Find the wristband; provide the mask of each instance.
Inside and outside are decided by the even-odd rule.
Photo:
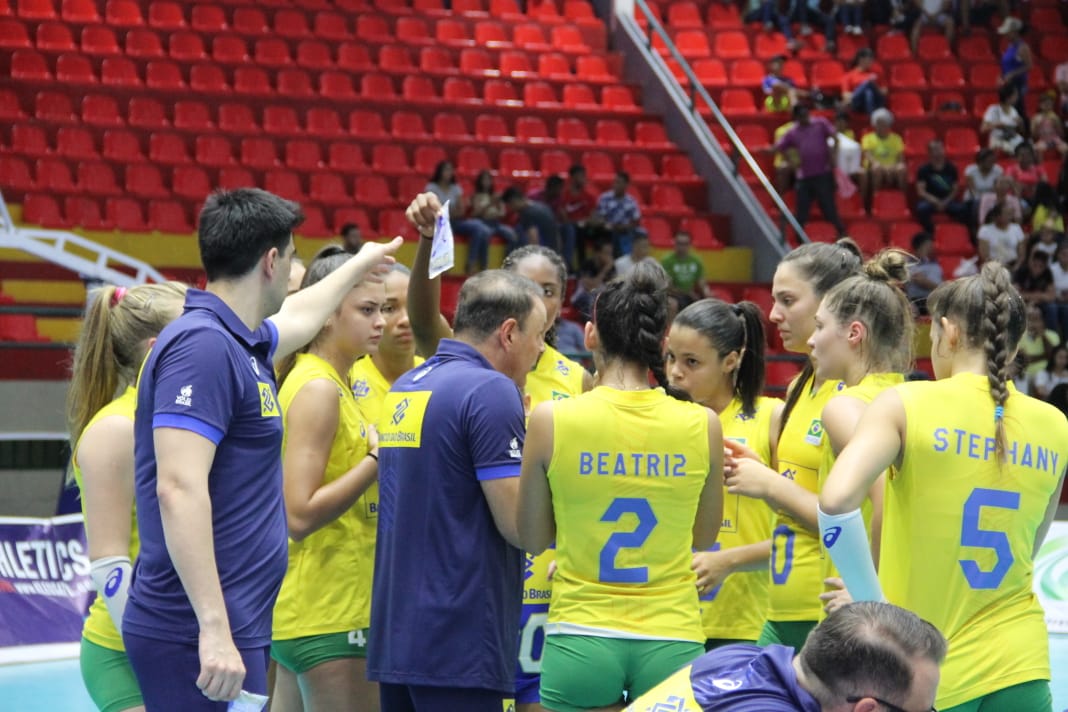
[[[368,452],[366,457],[371,457],[376,463],[380,460],[379,459],[378,455],[370,452]]]
[[[860,509],[856,509],[842,515],[828,515],[818,508],[819,528],[822,544],[830,555],[834,564],[854,601],[885,601],[872,558],[868,536]]]
[[[132,567],[129,557],[112,556],[99,558],[91,562],[90,575],[99,596],[103,597],[107,609],[117,630],[121,633],[123,614],[127,602],[129,589],[132,577]]]

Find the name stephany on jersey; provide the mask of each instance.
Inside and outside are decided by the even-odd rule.
[[[970,432],[960,429],[938,428],[933,432],[934,440],[933,449],[937,452],[949,452],[972,459],[991,460],[996,456],[996,442],[995,438]],[[1009,441],[1006,445],[1006,458],[1013,465],[1032,468],[1052,474],[1059,477],[1063,467],[1059,462],[1059,454],[1052,449],[1028,442]]]
[[[687,460],[686,455],[679,453],[636,453],[598,452],[579,452],[578,470],[580,475],[658,477],[683,477],[687,475],[686,468]]]

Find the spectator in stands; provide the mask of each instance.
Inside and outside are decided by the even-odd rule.
[[[1048,151],[1054,151],[1056,157],[1063,158],[1068,152],[1068,145],[1065,141],[1065,135],[1064,122],[1054,109],[1056,94],[1052,91],[1047,91],[1040,96],[1038,110],[1031,120],[1031,135],[1035,150],[1040,158]]]
[[[597,200],[597,211],[604,221],[603,226],[611,236],[616,255],[631,253],[633,237],[640,228],[641,211],[636,200],[626,192],[630,182],[630,174],[619,170],[614,179],[612,189],[603,193]]]
[[[453,232],[468,239],[468,252],[464,272],[469,275],[487,268],[489,241],[492,234],[491,228],[482,220],[466,217],[466,209],[462,188],[456,180],[453,164],[446,160],[438,163],[433,174],[424,190],[436,195],[443,207],[448,200],[450,221]]]
[[[811,204],[815,199],[826,219],[834,225],[840,237],[845,235],[845,229],[838,215],[835,200],[835,188],[833,155],[837,144],[835,128],[823,117],[811,118],[809,106],[800,103],[794,109],[795,126],[784,134],[771,150],[782,152],[791,149],[797,149],[796,183],[797,187],[797,200],[795,216],[801,227],[807,222]]]
[[[796,147],[780,151],[775,151],[773,165],[775,173],[774,177],[776,190],[783,195],[794,186],[796,175],[796,165],[799,159]],[[777,127],[774,133],[774,141],[775,145],[797,124],[792,120]]]
[[[612,241],[608,239],[602,239],[597,245],[590,258],[582,264],[579,270],[576,290],[571,301],[573,307],[578,310],[584,321],[590,320],[593,302],[597,292],[604,284],[613,279],[616,275]]]
[[[491,172],[487,170],[481,170],[476,178],[473,193],[469,204],[468,217],[482,221],[489,227],[491,234],[499,237],[506,242],[506,255],[519,245],[519,239],[515,230],[501,222],[506,210],[502,200],[495,192],[494,180]]]
[[[807,36],[813,34],[813,25],[822,28],[825,39],[825,50],[832,55],[837,51],[835,14],[833,10],[825,14],[821,9],[821,0],[791,0],[790,13],[789,18],[800,23],[800,35]],[[788,41],[788,47],[793,51],[801,50],[801,45],[793,36],[789,22],[781,22],[783,16],[780,16],[780,29]]]
[[[1031,228],[1033,232],[1051,231],[1055,233],[1064,233],[1065,229],[1064,220],[1060,207],[1060,200],[1054,188],[1048,183],[1042,182],[1036,188],[1035,195],[1032,207]]]
[[[566,264],[570,264],[574,257],[575,243],[575,231],[568,220],[564,204],[564,196],[565,180],[560,176],[552,175],[547,178],[543,188],[528,192],[528,199],[539,202],[549,207],[554,216],[559,236],[559,245],[556,251],[561,254]]]
[[[650,240],[647,234],[640,233],[634,236],[631,254],[623,255],[615,259],[615,268],[616,276],[622,277],[629,273],[637,264],[644,262],[655,262],[656,260],[651,254]]]
[[[926,303],[928,295],[945,280],[942,269],[934,254],[934,241],[931,235],[925,232],[920,232],[913,236],[911,243],[912,252],[917,261],[909,267],[909,280],[905,286],[906,295],[915,306],[918,314],[924,316],[928,315]]]
[[[707,296],[707,286],[704,276],[704,267],[700,258],[692,253],[692,237],[684,231],[678,231],[674,239],[674,251],[662,259],[661,263],[668,276],[673,290],[680,295],[683,308],[690,303],[701,299]]]
[[[959,6],[961,25],[961,34],[969,37],[972,23],[982,26],[988,26],[991,19],[995,14],[1006,18],[1009,14],[1009,0],[960,0]]]
[[[795,82],[789,77],[783,74],[783,69],[786,57],[782,55],[776,55],[767,62],[768,73],[762,81],[762,89],[765,96],[764,105],[766,113],[789,113],[801,93],[797,88]]]
[[[989,134],[989,147],[1010,156],[1025,141],[1022,133],[1024,126],[1023,119],[1015,106],[1019,92],[1014,85],[1002,85],[998,92],[998,103],[992,104],[985,110],[980,128],[980,134]]]
[[[1068,383],[1068,346],[1061,344],[1052,349],[1045,368],[1035,373],[1033,382],[1032,396],[1048,401],[1054,388],[1059,385]]]
[[[516,225],[520,244],[539,244],[560,253],[560,236],[556,217],[549,206],[539,201],[528,198],[520,187],[514,185],[507,188],[502,195],[502,201],[506,208],[516,216]]]
[[[1012,221],[1009,210],[1005,203],[998,203],[989,212],[986,223],[979,229],[977,236],[978,253],[982,262],[993,260],[1000,262],[1009,270],[1014,270],[1022,258],[1025,236],[1019,224]]]
[[[965,168],[965,201],[968,207],[969,222],[974,228],[983,221],[978,216],[980,200],[987,194],[994,195],[996,181],[1003,176],[1004,172],[1001,166],[997,162],[997,155],[995,151],[989,148],[979,149],[976,154],[974,163]]]
[[[1039,185],[1048,182],[1049,178],[1043,166],[1036,161],[1034,150],[1030,143],[1020,143],[1015,152],[1016,161],[1006,169],[1006,176],[1013,181],[1015,192],[1023,202],[1025,215],[1029,213]]]
[[[871,196],[873,192],[885,189],[894,189],[905,190],[907,181],[907,171],[905,161],[905,148],[903,139],[898,133],[891,131],[894,118],[889,110],[881,108],[871,114],[871,124],[874,130],[863,137],[861,144],[863,155],[865,172],[862,182],[864,189],[866,205],[870,205]]]
[[[1042,313],[1046,328],[1057,330],[1061,322],[1061,316],[1058,309],[1054,280],[1050,266],[1050,256],[1046,251],[1033,246],[1027,253],[1027,260],[1021,263],[1013,273],[1012,280],[1021,296],[1027,303],[1037,306]]]
[[[1016,108],[1021,117],[1027,115],[1024,100],[1027,91],[1029,74],[1033,64],[1033,56],[1030,48],[1024,40],[1023,35],[1026,31],[1026,27],[1020,19],[1013,17],[1006,17],[996,31],[1007,38],[1008,43],[1001,57],[1001,74],[999,78],[999,84],[1003,86],[1013,86],[1017,89]]]
[[[760,22],[763,26],[764,30],[769,32],[781,24],[782,20],[779,19],[778,4],[775,0],[747,0],[743,18],[746,23],[753,23]]]
[[[928,161],[918,169],[916,180],[916,188],[918,199],[916,206],[916,218],[926,232],[934,234],[933,218],[935,214],[943,213],[962,223],[967,223],[968,215],[966,205],[957,198],[962,194],[957,168],[946,158],[944,144],[938,139],[928,142]]]
[[[860,36],[863,34],[863,18],[864,0],[844,0],[838,6],[838,20],[843,25],[845,33]]]
[[[1057,89],[1059,97],[1058,105],[1059,109],[1062,114],[1068,114],[1068,60],[1058,65],[1055,69],[1053,78],[1053,82]]]
[[[951,46],[954,40],[955,28],[953,0],[919,0],[918,4],[920,12],[911,26],[910,33],[910,43],[913,54],[917,56],[919,39],[923,28],[929,25],[936,25],[943,29],[947,41]]]
[[[977,217],[979,226],[985,224],[992,209],[997,205],[1003,205],[1008,212],[1009,219],[1013,222],[1022,223],[1022,216],[1023,212],[1021,202],[1014,192],[1014,186],[1012,180],[1007,176],[1001,176],[995,182],[995,192],[985,194],[981,197],[978,207]]]
[[[835,157],[836,169],[840,176],[836,176],[837,193],[839,197],[847,198],[852,196],[856,191],[856,186],[862,185],[863,177],[863,152],[861,143],[856,140],[855,133],[851,127],[849,112],[842,110],[838,110],[835,117],[836,145]],[[841,176],[847,176],[850,182],[844,181]]]
[[[1025,331],[1018,348],[1020,355],[1024,357],[1026,365],[1023,372],[1030,382],[1039,371],[1045,369],[1054,348],[1061,344],[1060,336],[1056,331],[1047,327],[1042,314],[1038,306],[1030,305],[1027,310]]]
[[[598,199],[587,187],[587,176],[585,168],[580,164],[574,164],[569,169],[568,180],[563,199],[563,208],[567,223],[573,229],[578,263],[584,262],[586,255],[586,244],[595,244],[597,236],[603,233],[602,218],[596,211]],[[575,263],[569,262],[567,266],[570,271],[574,271]]]
[[[887,93],[883,71],[875,62],[874,53],[870,48],[862,48],[856,52],[850,70],[844,73],[841,80],[842,104],[859,113],[870,114],[879,108],[885,106]]]
[[[363,244],[362,233],[361,228],[356,223],[346,223],[341,227],[339,235],[343,248],[347,253],[355,254],[359,252]]]
[[[1062,306],[1068,306],[1068,243],[1062,238],[1050,268],[1054,281],[1054,287],[1058,303]],[[1068,324],[1063,324],[1059,326],[1061,333],[1068,335]]]

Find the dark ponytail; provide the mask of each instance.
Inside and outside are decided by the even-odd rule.
[[[654,262],[641,262],[624,277],[609,282],[598,295],[594,307],[593,319],[598,331],[602,350],[607,359],[617,358],[628,362],[642,364],[648,368],[659,385],[670,395],[680,400],[691,400],[685,392],[670,385],[666,375],[663,347],[663,338],[667,326],[668,300],[668,278],[662,267]]]
[[[703,299],[688,306],[677,315],[674,324],[695,330],[707,339],[721,359],[735,351],[739,353],[739,362],[734,374],[734,394],[741,402],[741,412],[750,417],[755,413],[757,401],[764,389],[765,373],[765,352],[766,344],[763,317],[759,307],[752,302],[744,301],[737,304],[729,304],[717,299]]]

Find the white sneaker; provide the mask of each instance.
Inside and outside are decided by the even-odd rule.
[[[803,36],[810,36],[813,32],[812,28],[807,24],[803,24],[800,29],[800,34]]]
[[[853,34],[857,36],[859,36],[863,35],[863,31],[862,27],[858,26],[854,26],[853,29]]]

